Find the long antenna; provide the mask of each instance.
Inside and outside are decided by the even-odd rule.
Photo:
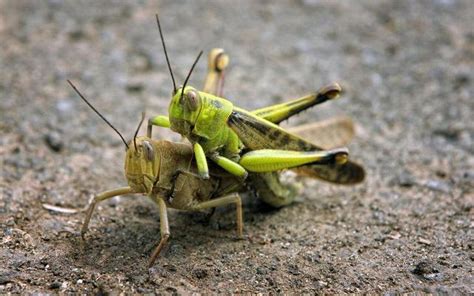
[[[187,76],[183,85],[180,100],[181,100],[184,94],[184,90],[191,75],[202,54],[204,54],[203,53],[202,49],[199,54],[193,64]]]
[[[103,120],[117,133],[127,148],[128,149],[129,148],[127,143],[124,138],[118,130],[101,114],[88,100],[84,97],[70,80],[67,80],[67,81],[74,90],[89,107]]]
[[[137,151],[136,138],[138,134],[140,128],[144,121],[145,117],[145,112],[142,112],[142,115],[141,120],[135,132],[133,139],[135,151]]]
[[[163,35],[159,19],[158,13],[157,12],[156,17],[157,24],[159,31],[161,40],[165,55],[167,63],[171,76],[173,84],[173,89],[174,93],[175,93],[177,89],[175,79],[172,70],[167,52]]]

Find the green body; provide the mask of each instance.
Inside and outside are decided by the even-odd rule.
[[[229,101],[223,98],[207,93],[198,90],[189,86],[187,87],[178,89],[173,96],[169,106],[169,127],[174,131],[179,133],[187,138],[193,143],[199,143],[207,155],[217,151],[222,156],[235,160],[239,160],[239,155],[243,147],[242,141],[233,130],[229,127],[228,122],[233,112],[247,112],[244,110],[236,107]],[[250,112],[262,120],[267,126],[276,127],[276,124],[309,108],[314,105],[336,98],[339,94],[341,88],[335,84],[322,89],[315,95],[309,95],[289,102],[271,106]],[[195,92],[197,96],[194,104],[189,102],[187,95],[190,92]],[[300,140],[297,136],[293,136],[293,140]],[[246,142],[253,139],[246,138]],[[161,126],[168,126],[166,123]],[[194,108],[190,107],[193,104]]]
[[[227,126],[227,121],[234,108],[233,104],[229,101],[211,94],[202,92],[191,87],[187,87],[183,90],[185,94],[191,91],[198,94],[198,98],[195,111],[189,107],[186,95],[181,98],[182,88],[178,89],[175,95],[173,96],[169,106],[169,120],[171,130],[179,133],[187,138],[193,143],[199,143],[202,147],[206,154],[216,152],[225,157],[235,160],[239,160],[239,154],[243,146],[236,134]]]
[[[247,171],[256,172],[269,172],[312,164],[306,171],[314,172],[310,175],[331,182],[342,184],[354,184],[362,181],[364,177],[363,168],[347,160],[347,151],[325,151],[326,155],[322,157],[318,152],[323,149],[281,128],[276,124],[312,106],[338,97],[341,90],[339,85],[333,84],[319,90],[316,94],[311,95],[284,103],[260,109],[250,112],[236,107],[228,100],[188,87],[178,89],[173,96],[169,108],[169,121],[164,121],[161,115],[150,120],[150,124],[161,122],[160,126],[168,127],[184,136],[193,143],[195,156],[198,161],[198,170],[201,177],[208,178],[208,172],[206,156],[230,173],[243,178],[247,177]],[[239,163],[241,151],[244,147],[251,150],[272,149],[263,153],[256,153],[244,163]],[[328,157],[333,157],[335,153],[340,155],[337,161],[325,166],[322,160]]]

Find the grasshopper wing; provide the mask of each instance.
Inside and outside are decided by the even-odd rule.
[[[350,118],[341,116],[327,119],[322,121],[314,122],[293,127],[287,128],[288,132],[295,134],[312,143],[325,149],[331,149],[348,145],[353,137],[354,135],[354,124]]]
[[[270,149],[290,150],[299,151],[318,151],[323,149],[299,137],[288,132],[275,124],[270,122],[239,108],[235,108],[228,120],[228,125],[238,136],[246,147],[251,150]],[[344,164],[314,165],[309,165],[296,169],[297,172],[304,175],[318,178],[330,182],[340,184],[355,184],[363,181],[365,176],[364,169],[359,165],[353,162],[349,161]]]

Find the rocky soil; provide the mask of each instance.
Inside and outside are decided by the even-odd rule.
[[[180,294],[229,292],[388,293],[416,291],[466,294],[474,292],[473,264],[474,192],[474,30],[474,2],[467,0],[399,1],[336,1],[314,0],[273,1],[135,1],[4,1],[0,2],[0,219],[1,231],[0,262],[0,293],[113,293],[120,292]],[[346,91],[341,99],[311,110],[286,124],[294,125],[344,114],[355,119],[358,134],[349,147],[352,158],[365,166],[368,179],[356,187],[340,187],[313,180],[296,179],[302,189],[293,205],[274,211],[265,208],[251,195],[244,198],[245,240],[235,240],[234,208],[219,209],[207,224],[201,214],[170,211],[171,242],[152,269],[145,264],[159,237],[159,214],[154,204],[143,197],[119,197],[97,207],[86,242],[79,235],[83,214],[65,215],[43,210],[42,203],[81,208],[94,193],[124,185],[123,168],[124,149],[120,139],[81,102],[65,81],[71,78],[88,98],[129,138],[138,123],[142,109],[152,114],[166,114],[171,84],[153,16],[159,11],[177,81],[182,81],[198,51],[223,46],[231,56],[231,65],[225,85],[227,97],[241,107],[252,109],[302,96],[329,82],[338,81]],[[191,80],[194,85],[201,85],[207,63],[200,62]],[[161,131],[161,137],[177,139],[171,132]]]

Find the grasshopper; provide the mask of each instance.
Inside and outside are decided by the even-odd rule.
[[[69,84],[84,101],[94,111],[117,133],[126,147],[125,166],[125,175],[128,182],[128,186],[106,191],[96,195],[85,209],[86,215],[81,230],[81,235],[84,239],[94,209],[98,203],[116,196],[134,194],[140,194],[147,195],[159,207],[161,240],[150,257],[149,266],[153,264],[169,238],[170,234],[167,213],[167,208],[194,211],[209,209],[230,204],[236,204],[237,228],[238,235],[242,238],[243,230],[242,204],[239,192],[245,188],[240,178],[225,171],[216,166],[211,166],[211,178],[204,179],[197,175],[197,165],[193,157],[192,147],[187,144],[171,142],[163,140],[154,140],[148,137],[138,137],[138,132],[144,119],[144,113],[132,140],[127,142],[119,131],[97,110],[89,102],[68,79]],[[282,196],[282,194],[290,191],[271,178],[259,178],[257,174],[252,174],[252,181],[266,202],[281,207],[281,199],[287,200],[287,196]],[[220,81],[223,73],[216,73],[216,67],[211,67],[205,84],[211,92],[219,92],[222,88]],[[319,159],[313,162],[324,164],[337,161],[338,157],[345,157],[345,151],[336,150],[321,152]],[[72,213],[76,211],[69,209],[64,209],[45,204],[45,208],[51,210]],[[212,50],[210,56],[211,60],[220,50]],[[243,155],[242,159],[254,153],[260,151],[253,151]]]
[[[249,168],[255,169],[258,165],[258,172],[269,172],[314,162],[307,158],[307,153],[324,150],[319,147],[283,129],[277,125],[281,121],[310,107],[338,97],[342,88],[336,83],[322,88],[315,94],[310,95],[282,104],[265,108],[250,112],[235,106],[229,101],[216,95],[202,91],[187,85],[194,68],[202,55],[202,50],[192,65],[182,87],[177,88],[167,52],[158,15],[155,15],[168,67],[173,83],[173,90],[168,112],[170,117],[156,116],[149,119],[148,124],[148,134],[150,138],[153,125],[169,128],[185,137],[192,143],[199,174],[202,178],[209,178],[208,158],[225,170],[243,179],[247,178]],[[364,179],[363,169],[357,164],[347,161],[347,157],[327,165],[319,164],[308,166],[303,170],[306,174],[339,184],[352,184],[360,182]],[[243,148],[251,150],[255,150],[251,157],[241,158]]]

